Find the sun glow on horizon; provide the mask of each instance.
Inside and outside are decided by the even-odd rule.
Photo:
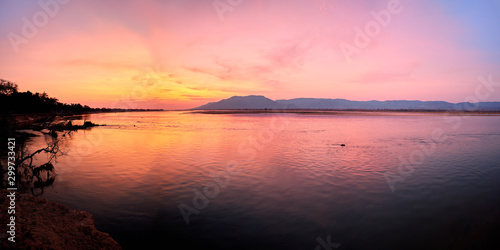
[[[500,10],[500,5],[492,1],[477,3],[458,3],[454,1],[398,1],[394,0],[362,1],[334,1],[329,5],[306,1],[296,2],[249,0],[220,15],[211,3],[199,3],[176,0],[165,2],[151,0],[125,3],[91,1],[60,4],[57,12],[42,25],[32,17],[45,11],[36,1],[27,3],[5,2],[2,9],[11,11],[1,17],[0,33],[4,35],[0,41],[2,58],[9,58],[0,62],[0,78],[18,83],[20,89],[47,93],[66,103],[80,103],[95,107],[105,107],[117,102],[133,102],[137,108],[154,108],[175,109],[190,108],[236,95],[263,95],[274,100],[302,97],[321,98],[341,98],[355,100],[438,100],[458,102],[475,91],[479,77],[500,72],[500,35],[489,31],[498,29],[499,18],[490,9]],[[496,91],[485,101],[500,101],[500,91]],[[466,9],[474,9],[483,15],[480,21]],[[18,35],[22,40],[16,45],[9,34]],[[34,35],[24,37],[23,33],[30,33],[29,25],[34,25]],[[347,53],[342,48],[354,49]]]

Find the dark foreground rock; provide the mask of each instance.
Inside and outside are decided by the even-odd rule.
[[[98,231],[95,226],[93,216],[86,211],[70,209],[63,205],[27,194],[22,194],[16,193],[15,226],[15,243],[10,242],[7,225],[10,221],[8,211],[9,209],[8,190],[0,190],[0,249],[121,249],[120,245],[108,234]]]

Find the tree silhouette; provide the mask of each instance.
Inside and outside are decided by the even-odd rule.
[[[17,84],[13,83],[3,79],[0,79],[0,94],[5,95],[11,95],[18,92],[18,88]]]
[[[19,192],[30,192],[34,195],[38,195],[43,193],[45,187],[52,185],[56,177],[55,169],[52,163],[60,156],[65,155],[68,149],[66,141],[70,138],[71,132],[68,131],[59,136],[45,135],[45,140],[46,146],[36,150],[30,149],[28,144],[32,137],[24,135],[25,136],[18,135],[16,139],[15,153],[16,176],[15,181]],[[2,182],[1,181],[0,185],[3,188],[7,187],[7,175],[6,160],[3,156],[0,160],[0,174]],[[39,165],[34,165],[34,158],[40,155],[46,155],[46,162]],[[0,149],[1,155],[6,155],[3,149]]]
[[[62,115],[65,114],[86,113],[92,111],[90,107],[79,104],[64,104],[59,102],[57,98],[50,97],[46,92],[33,94],[31,91],[21,92],[18,91],[18,85],[12,82],[0,78],[0,107],[1,105],[0,113],[5,114],[33,114],[37,113],[41,114],[45,114],[49,113]]]

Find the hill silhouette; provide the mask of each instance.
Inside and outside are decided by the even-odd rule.
[[[500,111],[500,102],[487,102],[471,103],[467,102],[455,103],[451,103],[443,101],[394,100],[388,101],[354,101],[343,99],[309,98],[299,98],[287,100],[272,100],[263,96],[234,96],[230,98],[221,100],[217,102],[212,102],[195,108],[192,110],[233,110],[256,109],[284,109],[288,110],[293,109],[335,110],[402,110],[415,111],[419,110],[430,111]]]

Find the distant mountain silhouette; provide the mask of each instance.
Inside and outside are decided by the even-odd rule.
[[[260,95],[252,95],[248,96],[236,96],[216,102],[211,102],[194,109],[203,110],[213,110],[236,109],[282,109],[285,107],[279,103]]]
[[[474,103],[462,102],[457,104],[441,101],[412,101],[402,100],[380,101],[353,101],[342,99],[299,98],[287,100],[278,100],[274,101],[263,96],[252,95],[250,96],[236,96],[216,102],[211,102],[193,109],[198,110],[223,110],[246,109],[323,109],[346,110],[436,110],[469,110],[500,111],[500,102],[484,102]]]

